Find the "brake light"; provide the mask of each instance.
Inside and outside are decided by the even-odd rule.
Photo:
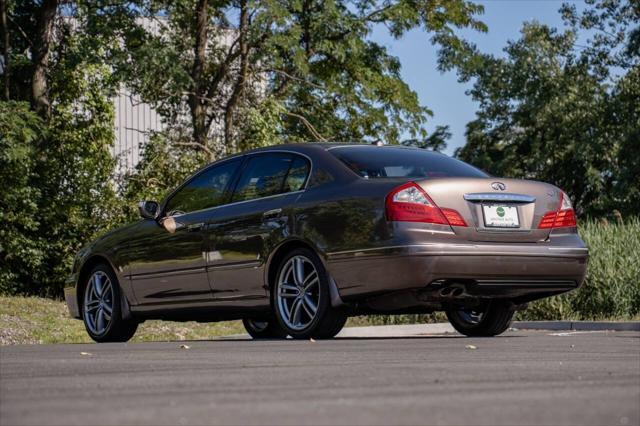
[[[577,226],[575,213],[568,197],[564,192],[561,192],[561,196],[559,206],[557,211],[547,212],[543,217],[539,225],[539,229],[559,228],[568,227],[575,227]]]
[[[452,209],[440,209],[427,194],[423,189],[413,182],[409,182],[400,186],[387,195],[385,204],[387,220],[393,221],[418,222],[466,227],[467,224],[457,211]]]

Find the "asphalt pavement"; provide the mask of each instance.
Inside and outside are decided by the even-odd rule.
[[[159,343],[13,346],[0,348],[0,424],[119,425],[146,424],[414,424],[493,425],[505,424],[638,425],[640,421],[640,332],[585,332],[511,331],[499,337],[483,339],[446,334],[396,338],[342,338],[329,341],[279,341],[223,340]]]

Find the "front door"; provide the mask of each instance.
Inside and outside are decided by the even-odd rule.
[[[147,220],[141,223],[132,236],[127,252],[132,288],[139,304],[153,304],[203,301],[213,299],[206,270],[206,255],[209,243],[205,226],[217,206],[223,203],[228,194],[228,188],[242,160],[238,158],[223,163],[214,165],[198,173],[172,194],[164,204],[159,220]]]

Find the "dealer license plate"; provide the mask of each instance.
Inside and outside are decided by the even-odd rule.
[[[520,227],[517,207],[504,205],[482,205],[483,211],[485,227],[514,228]]]

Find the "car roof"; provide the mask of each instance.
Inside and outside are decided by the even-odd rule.
[[[330,150],[335,148],[358,147],[375,147],[383,149],[397,149],[416,150],[432,152],[440,154],[439,152],[429,149],[425,149],[413,146],[397,145],[391,145],[387,144],[377,145],[375,143],[357,142],[315,142],[290,143],[286,144],[272,145],[251,150],[244,152],[244,154],[255,152],[272,151],[310,147],[319,147],[325,150]]]

